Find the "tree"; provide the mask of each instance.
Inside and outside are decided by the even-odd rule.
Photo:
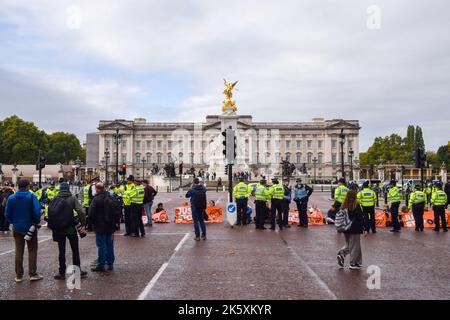
[[[31,164],[35,164],[40,150],[44,152],[47,150],[48,144],[47,136],[45,132],[38,129],[33,122],[26,122],[16,116],[12,116],[3,120],[0,139],[2,145],[0,158],[3,163]]]
[[[415,132],[415,138],[414,140],[415,144],[415,148],[413,149],[421,148],[419,149],[425,150],[425,145],[424,141],[421,127],[417,126]]]
[[[447,170],[450,170],[450,141],[448,145],[444,145],[438,148],[437,152],[436,153],[436,161],[437,161],[436,165],[439,169],[441,167],[442,163],[445,163]]]
[[[78,138],[73,134],[66,133],[62,132],[56,132],[48,135],[49,147],[47,154],[47,161],[50,163],[68,163],[72,160],[76,160],[78,156],[80,159],[85,158],[83,149],[80,144]]]

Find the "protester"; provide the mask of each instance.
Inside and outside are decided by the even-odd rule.
[[[27,244],[30,282],[44,279],[37,272],[38,234],[38,226],[40,222],[41,210],[40,204],[35,195],[29,192],[29,181],[25,179],[21,179],[18,183],[19,190],[8,198],[5,209],[5,216],[7,220],[13,227],[13,234],[15,242],[15,270],[16,276],[15,280],[18,284],[23,281],[23,276],[24,272],[23,265],[23,259],[25,244]],[[32,226],[36,226],[29,241],[25,241],[25,236]]]
[[[113,270],[115,261],[114,250],[113,235],[115,231],[115,210],[113,201],[102,183],[95,184],[96,194],[89,208],[90,216],[93,227],[96,237],[96,243],[98,250],[98,254],[97,265],[90,270],[94,272],[105,272],[105,264],[107,264],[109,272]]]
[[[360,269],[362,265],[362,256],[360,240],[360,236],[363,232],[366,237],[364,218],[362,210],[357,200],[357,192],[354,190],[349,190],[340,208],[342,210],[347,210],[349,218],[352,222],[351,226],[348,230],[344,232],[345,241],[345,245],[338,251],[337,255],[338,265],[343,269],[345,262],[345,257],[350,253],[350,269]]]
[[[158,202],[157,207],[155,211],[155,213],[158,213],[162,211],[166,211],[165,210],[163,207],[163,203],[159,203]]]
[[[80,231],[83,235],[86,222],[85,211],[74,195],[72,195],[69,189],[69,185],[65,182],[60,184],[59,192],[55,198],[51,202],[48,209],[48,222],[49,226],[53,225],[51,220],[52,218],[58,221],[67,221],[68,226],[64,226],[61,228],[52,228],[52,240],[58,243],[59,257],[59,273],[53,277],[58,280],[65,280],[66,272],[66,239],[68,240],[72,251],[72,261],[74,266],[78,266],[81,270],[81,266],[79,248],[78,232],[76,228],[77,223],[73,220],[76,217],[80,224]],[[81,271],[81,275],[83,277],[87,276],[87,271]]]
[[[194,240],[199,241],[200,239],[200,233],[199,224],[201,229],[201,236],[203,240],[206,240],[206,226],[204,222],[205,211],[207,202],[206,197],[206,189],[200,182],[198,178],[194,178],[193,182],[193,186],[189,189],[185,196],[190,199],[191,210],[194,224],[195,237]]]
[[[327,213],[327,217],[326,220],[327,224],[335,224],[335,222],[336,214],[338,210],[334,204],[330,208]]]
[[[145,193],[143,203],[144,201],[144,209],[145,209],[148,220],[146,226],[152,226],[152,207],[154,199],[158,192],[151,186],[149,184],[148,180],[144,180],[143,182],[144,186],[144,191]]]

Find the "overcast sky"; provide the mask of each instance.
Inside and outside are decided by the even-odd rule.
[[[95,131],[100,119],[145,117],[150,121],[202,121],[207,114],[220,114],[224,76],[228,81],[240,80],[235,96],[240,114],[252,114],[255,121],[310,121],[313,117],[357,119],[362,123],[360,150],[367,150],[375,137],[397,132],[405,135],[408,123],[423,127],[426,149],[436,149],[450,140],[450,2],[446,0],[383,0],[377,1],[355,0],[231,0],[225,1],[203,0],[70,0],[0,0],[0,118],[16,114],[48,131],[73,131],[84,141],[86,133]],[[367,19],[374,16],[366,11],[371,4],[381,8],[381,29],[368,29]]]

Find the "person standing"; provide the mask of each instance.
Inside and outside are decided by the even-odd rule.
[[[158,192],[151,186],[149,184],[148,180],[143,180],[144,186],[145,195],[144,196],[144,207],[147,217],[148,221],[146,225],[147,226],[152,226],[152,207],[154,199]]]
[[[360,238],[362,233],[366,236],[364,219],[362,210],[357,200],[357,192],[354,190],[349,190],[340,209],[347,210],[348,216],[352,223],[350,229],[344,232],[345,244],[337,253],[337,259],[339,267],[343,268],[345,264],[345,257],[350,253],[350,269],[355,270],[361,269],[362,265],[362,259],[361,240]]]
[[[415,187],[415,191],[410,195],[409,204],[408,208],[411,209],[415,220],[415,231],[418,231],[423,232],[424,228],[424,219],[423,221],[424,210],[426,207],[426,197],[425,193],[421,190],[421,186],[420,185],[416,185]]]
[[[205,213],[207,202],[206,194],[207,190],[200,182],[198,178],[193,178],[193,185],[187,192],[185,196],[186,198],[190,198],[190,202],[192,215],[194,224],[194,228],[195,236],[194,240],[199,241],[200,239],[200,228],[201,230],[201,236],[203,240],[206,240],[206,226],[204,221]]]
[[[338,212],[343,202],[344,201],[349,190],[346,185],[346,181],[345,178],[340,178],[338,184],[337,188],[336,188],[334,193],[334,197],[335,203],[334,201],[334,206]]]
[[[357,195],[357,199],[362,208],[364,216],[367,231],[372,230],[372,233],[376,233],[375,216],[375,205],[377,200],[377,196],[375,192],[369,188],[369,181],[365,181],[363,184],[362,189]]]
[[[35,195],[29,192],[29,181],[25,179],[20,179],[18,183],[19,190],[8,198],[5,209],[5,216],[7,220],[13,227],[13,235],[15,243],[15,270],[16,276],[15,280],[18,284],[23,281],[23,276],[24,272],[23,265],[23,259],[25,244],[26,243],[28,250],[28,257],[30,281],[36,281],[44,279],[37,272],[38,234],[38,226],[40,222],[41,212],[40,204]],[[27,241],[24,237],[34,224],[35,230],[32,235],[31,239]]]
[[[302,183],[302,179],[297,179],[296,182],[297,182],[294,188],[294,200],[297,206],[298,213],[299,217],[299,223],[298,227],[302,227],[307,228],[308,226],[308,220],[307,213],[309,197],[313,194],[313,189],[307,185]]]
[[[288,228],[292,227],[288,224],[289,217],[289,212],[292,195],[292,190],[290,186],[289,185],[290,181],[289,178],[284,178],[283,180],[284,194],[284,198],[282,203],[283,209],[283,227]]]
[[[233,189],[233,197],[235,198],[237,209],[237,220],[236,225],[247,225],[247,221],[246,214],[248,202],[249,195],[251,194],[251,188],[244,182],[242,177],[238,177],[239,182]]]
[[[432,194],[431,199],[431,203],[433,208],[434,214],[434,218],[435,226],[434,231],[439,232],[440,228],[440,219],[442,223],[442,228],[444,232],[447,232],[447,223],[445,215],[445,210],[447,203],[448,199],[446,193],[442,189],[442,183],[439,182],[435,184],[435,190]]]
[[[450,202],[450,181],[447,181],[447,182],[444,187],[444,192],[446,193],[447,197],[447,203],[445,207],[447,208],[449,206]]]
[[[265,230],[264,224],[267,211],[267,201],[269,193],[266,187],[267,182],[265,178],[262,178],[255,188],[255,212],[256,210],[255,225],[256,229],[261,230]]]
[[[390,186],[391,186],[388,192],[388,203],[390,204],[390,208],[392,223],[393,228],[390,232],[399,232],[401,228],[400,225],[398,217],[399,209],[401,201],[401,196],[395,180],[391,180],[390,182]]]
[[[125,228],[125,232],[124,236],[139,236],[135,232],[135,228],[133,218],[132,208],[131,201],[132,198],[136,193],[134,181],[134,176],[130,175],[127,179],[126,185],[124,188],[123,194],[124,212]]]
[[[51,217],[53,208],[57,209],[58,211],[54,212],[55,216],[67,215],[67,220],[69,221],[69,225],[61,229],[52,229],[52,240],[58,243],[59,259],[59,273],[53,277],[58,280],[65,280],[66,272],[66,239],[68,240],[72,251],[72,259],[73,265],[78,266],[80,269],[82,278],[83,277],[87,276],[87,272],[81,270],[78,233],[75,227],[74,218],[74,213],[75,211],[81,224],[81,228],[84,228],[86,224],[85,215],[85,211],[76,198],[76,197],[71,194],[69,186],[66,182],[60,184],[59,192],[49,205],[48,216]],[[57,203],[58,199],[62,199],[63,202]],[[50,220],[48,220],[50,226],[52,224]],[[64,220],[64,218],[58,218],[59,219]]]
[[[145,192],[145,190],[140,181],[135,181],[137,182],[135,188],[135,193],[133,193],[131,197],[132,215],[134,230],[135,235],[138,236],[145,237],[145,230],[142,219],[143,207]]]
[[[112,271],[114,268],[115,257],[113,235],[115,231],[115,211],[114,202],[102,183],[95,184],[96,194],[91,204],[89,209],[96,238],[96,243],[98,250],[98,254],[97,265],[90,270],[94,272],[104,272],[106,264],[108,267],[108,271]]]
[[[86,220],[88,220],[88,211],[92,198],[92,194],[91,189],[92,187],[90,183],[88,183],[84,186],[83,191],[83,205],[85,212],[86,216]],[[88,231],[92,231],[92,225],[90,229],[88,226]]]
[[[6,218],[6,214],[5,209],[7,201],[10,196],[14,194],[14,191],[12,187],[7,186],[3,188],[3,191],[0,197],[0,212],[1,210],[0,219],[0,230],[4,232],[4,234],[8,233],[10,230],[9,222]]]
[[[282,216],[283,212],[284,188],[283,184],[280,184],[278,178],[274,178],[272,181],[273,185],[269,188],[269,192],[271,197],[271,225],[270,229],[275,231],[275,223],[277,214],[278,212],[278,221],[279,229],[282,230],[283,228],[283,220]]]

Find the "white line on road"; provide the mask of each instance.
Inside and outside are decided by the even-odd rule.
[[[185,233],[185,235],[175,248],[173,253],[167,262],[163,264],[147,285],[138,297],[137,300],[145,300],[145,299],[160,277],[176,253],[177,253],[189,236],[189,233]]]
[[[0,257],[1,256],[11,253],[15,251],[15,249],[13,249],[2,253],[0,253]],[[38,244],[42,243],[51,239],[52,239],[52,237],[48,237],[42,240],[38,241]]]

